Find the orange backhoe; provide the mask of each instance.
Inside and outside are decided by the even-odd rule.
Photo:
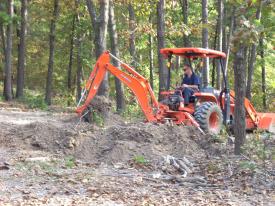
[[[158,102],[150,85],[147,79],[146,79],[131,67],[117,58],[108,51],[105,51],[98,59],[95,66],[88,79],[77,107],[76,112],[81,116],[86,116],[91,112],[90,103],[96,94],[101,83],[106,73],[109,72],[132,90],[148,122],[163,123],[169,121],[177,125],[183,124],[197,127],[200,131],[213,134],[218,134],[222,128],[222,124],[231,125],[234,121],[235,93],[229,90],[227,79],[223,66],[223,60],[226,56],[225,53],[209,49],[195,48],[167,48],[160,51],[164,57],[168,59],[168,68],[169,72],[167,82],[167,91],[162,92],[164,99],[160,102]],[[210,87],[202,88],[191,97],[190,102],[186,107],[184,104],[181,88],[177,88],[173,91],[169,90],[171,74],[172,56],[177,55],[186,58],[190,61],[199,58],[216,58],[220,63],[224,81],[224,88],[221,92]],[[275,122],[275,114],[269,113],[257,113],[253,106],[248,99],[245,99],[246,119],[246,125],[247,129],[254,129],[258,128],[268,130]],[[121,69],[111,64],[112,58],[120,63]]]

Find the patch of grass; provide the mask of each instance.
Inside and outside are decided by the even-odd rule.
[[[44,95],[43,95],[39,93],[28,90],[26,90],[24,95],[23,97],[18,99],[18,101],[23,103],[23,104],[27,105],[28,108],[33,109],[39,109],[44,110],[48,109],[48,105],[46,104],[44,99]]]
[[[145,158],[145,157],[141,155],[138,155],[133,158],[133,159],[135,163],[139,164],[143,164],[143,165],[148,163],[150,162],[146,159]]]
[[[76,162],[75,157],[71,156],[67,156],[65,159],[65,164],[66,168],[69,168],[70,169],[76,166],[75,160]]]
[[[241,161],[239,164],[242,169],[248,169],[252,171],[255,171],[257,167],[257,166],[254,162],[250,161]]]
[[[227,131],[225,126],[223,126],[219,134],[217,135],[212,135],[212,138],[214,142],[224,143],[226,142],[229,135]]]
[[[96,125],[100,126],[101,127],[105,126],[104,125],[104,119],[101,114],[96,112],[97,111],[92,111],[92,121],[94,121]]]
[[[139,118],[144,117],[144,115],[141,109],[139,104],[138,103],[136,104],[126,104],[126,106],[125,110],[122,114],[123,117],[127,119],[132,120]]]

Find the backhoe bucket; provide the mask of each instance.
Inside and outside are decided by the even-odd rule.
[[[258,113],[258,114],[260,118],[258,126],[259,129],[269,130],[267,131],[274,132],[275,134],[275,113]]]

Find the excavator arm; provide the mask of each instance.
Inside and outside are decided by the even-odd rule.
[[[249,100],[250,99],[245,98],[244,103],[244,105],[246,113],[246,128],[249,129],[253,129],[257,128],[265,130],[271,130],[271,128],[274,124],[275,126],[275,114],[273,113],[258,113],[252,104]],[[234,91],[230,91],[230,94],[232,101],[233,108],[235,105],[235,93]]]
[[[157,118],[155,114],[159,107],[159,105],[156,99],[149,83],[143,76],[138,73],[128,65],[122,62],[108,51],[106,51],[101,55],[97,61],[95,66],[85,86],[84,91],[78,104],[76,112],[81,115],[87,110],[92,100],[96,94],[100,85],[104,78],[106,72],[110,72],[112,74],[127,86],[128,86],[135,95],[144,114],[149,122],[157,121]],[[110,63],[110,58],[113,58],[120,62],[120,64],[124,71],[121,70]],[[84,101],[83,105],[79,105]]]

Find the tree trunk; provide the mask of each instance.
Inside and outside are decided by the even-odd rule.
[[[230,56],[231,43],[234,29],[235,17],[235,7],[232,8],[232,13],[231,18],[230,25],[228,38],[226,52],[226,56],[224,68],[226,76],[227,76],[228,70],[229,54]]]
[[[261,61],[262,59],[261,63],[261,67],[262,71],[261,70],[262,76],[261,74],[262,78],[262,95],[263,107],[266,111],[267,107],[266,92],[266,74],[265,61],[264,57],[265,58],[263,38],[263,36],[261,36],[259,41],[260,51]]]
[[[94,40],[96,57],[97,59],[106,49],[106,37],[108,24],[108,20],[109,14],[108,16],[109,6],[109,0],[101,0],[99,1],[100,7],[100,13],[98,17],[96,15],[96,10],[93,1],[89,0],[86,0],[86,2],[90,16],[92,25],[95,32]],[[108,74],[107,72],[98,90],[98,95],[101,95],[108,96]]]
[[[226,32],[227,24],[227,17],[228,19],[227,12],[227,7],[225,3],[227,3],[223,1],[223,15],[222,30],[223,37],[222,40],[222,48],[224,53],[226,53],[227,49],[227,42],[228,44],[227,39],[228,41],[227,37],[230,35]],[[224,59],[224,65],[225,63],[226,59],[225,61]]]
[[[222,43],[223,37],[223,11],[224,7],[223,0],[218,0],[218,14],[217,31],[218,41],[217,50],[219,51],[223,51],[223,41]],[[219,90],[221,90],[221,67],[220,62],[217,61],[217,71],[216,88]]]
[[[4,77],[4,96],[7,101],[13,100],[12,99],[12,41],[13,27],[12,22],[10,22],[7,27],[6,48],[5,70]],[[13,18],[14,10],[14,2],[13,0],[9,0],[8,3],[8,15],[11,17],[9,18]]]
[[[81,92],[82,88],[81,90],[82,76],[82,65],[81,52],[82,44],[81,40],[82,42],[80,35],[78,35],[77,38],[76,42],[77,52],[77,74],[76,78],[77,92],[77,103],[81,97]]]
[[[167,83],[168,71],[165,65],[164,59],[162,55],[159,50],[165,47],[165,20],[164,13],[165,13],[164,9],[165,1],[163,0],[159,0],[159,2],[157,4],[157,31],[158,49],[158,54],[159,72],[159,100],[161,100],[162,99],[161,94],[161,92],[165,90],[167,87]]]
[[[110,0],[109,11],[109,34],[110,38],[111,50],[112,54],[119,58],[118,38],[116,27],[116,25],[114,9],[113,1],[111,0]],[[124,90],[120,81],[120,80],[115,77],[116,98],[117,113],[122,113],[125,109],[125,108]],[[113,60],[113,65],[117,67],[119,67],[119,62],[114,59]]]
[[[6,58],[6,38],[4,26],[2,22],[0,20],[0,34],[1,42],[3,50],[2,50],[4,58],[4,62]],[[4,9],[2,4],[0,2],[0,12],[4,12]]]
[[[54,4],[53,17],[51,21],[50,29],[49,42],[49,57],[48,70],[46,86],[46,91],[45,100],[48,105],[51,105],[52,89],[53,70],[54,62],[55,41],[56,29],[56,23],[59,13],[59,0],[54,0]]]
[[[246,97],[249,99],[251,99],[251,94],[252,84],[254,72],[255,63],[256,57],[256,52],[257,46],[254,42],[251,47],[250,59],[248,69],[247,83],[246,92]],[[260,1],[259,4],[259,6],[256,13],[256,19],[259,20],[261,19],[261,15],[262,1]]]
[[[203,25],[202,34],[202,47],[207,49],[208,47],[208,27],[207,29],[208,23],[208,0],[202,0],[202,21]],[[203,59],[204,63],[202,74],[203,78],[203,87],[207,87],[209,82],[209,58],[205,58]]]
[[[181,3],[183,18],[183,22],[185,25],[186,28],[188,25],[188,0],[182,0],[180,1]],[[185,34],[185,32],[183,32],[183,37],[184,47],[190,47],[191,45],[190,41],[189,40],[188,35]]]
[[[76,57],[76,61],[77,65],[76,83],[76,87],[77,89],[76,94],[77,102],[79,101],[81,97],[81,93],[82,89],[81,86],[83,78],[82,65],[82,60],[81,56],[82,50],[82,41],[83,35],[79,32],[77,32],[76,39],[77,59]],[[79,27],[80,27],[80,14],[77,8],[76,20],[76,26]],[[79,2],[81,0],[76,0],[75,4],[78,8]]]
[[[21,0],[21,23],[20,34],[20,39],[18,55],[17,77],[17,81],[16,98],[21,97],[23,96],[24,84],[25,63],[26,49],[26,35],[27,17],[27,0]]]
[[[246,75],[244,64],[244,45],[240,44],[238,50],[235,55],[233,69],[234,67],[234,77],[235,81],[234,86],[236,99],[235,97],[234,121],[234,125],[235,143],[235,147],[234,151],[238,156],[241,152],[241,148],[243,145],[245,141],[246,130],[245,117],[245,111],[244,102],[246,85],[245,81]]]
[[[131,3],[128,5],[129,17],[129,30],[130,34],[129,39],[129,48],[130,54],[132,57],[132,64],[131,64],[135,69],[137,65],[137,59],[135,43],[135,39],[136,21],[135,12],[133,7]]]
[[[69,61],[67,73],[67,84],[68,92],[71,93],[72,87],[72,72],[73,58],[74,46],[75,30],[75,22],[77,15],[76,13],[73,17],[72,25],[71,36],[70,46]],[[76,6],[76,10],[77,9],[77,5],[74,6]],[[77,4],[77,2],[75,3]]]
[[[154,59],[153,48],[153,38],[151,34],[149,34],[149,56],[150,72],[150,83],[152,90],[154,87],[154,70],[153,63]]]
[[[215,85],[215,83],[216,79],[215,81],[216,77],[215,79],[216,71],[216,60],[214,57],[212,60],[212,72],[211,77],[212,75],[211,80],[211,85],[214,89]],[[216,25],[215,35],[213,45],[212,47],[215,51],[217,44],[217,29],[218,25]]]

